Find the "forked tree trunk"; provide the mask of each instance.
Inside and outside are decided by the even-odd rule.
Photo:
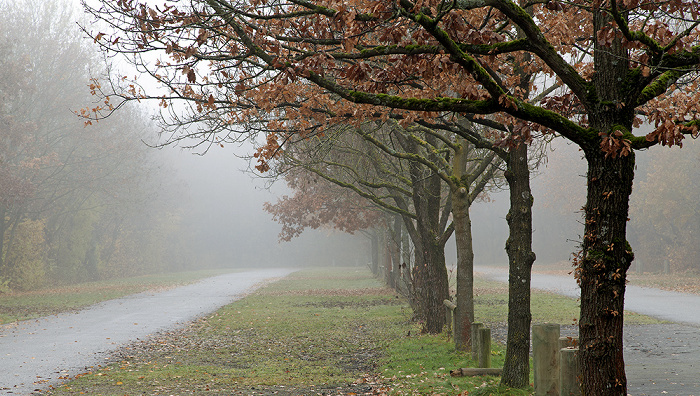
[[[422,263],[417,262],[414,270],[416,271],[416,290],[417,298],[421,307],[421,315],[424,322],[422,331],[431,334],[437,334],[441,332],[445,322],[445,318],[443,301],[449,297],[447,278],[447,271],[445,263],[444,246],[433,240],[427,240],[422,251]]]
[[[536,256],[532,250],[532,212],[533,198],[531,192],[527,145],[521,143],[510,150],[507,162],[507,169],[505,176],[509,186],[510,196],[510,209],[506,218],[509,226],[509,237],[506,243],[506,249],[509,259],[509,290],[508,313],[508,328],[506,354],[501,381],[503,385],[516,388],[523,388],[529,385],[529,372],[530,328],[531,320],[530,297],[531,271]]]
[[[412,197],[416,218],[416,230],[420,241],[416,241],[416,249],[420,249],[415,256],[421,256],[421,269],[418,265],[415,269],[417,276],[416,296],[421,307],[421,316],[424,321],[423,332],[434,334],[440,333],[445,323],[445,318],[443,301],[449,297],[447,270],[445,260],[443,235],[444,231],[441,227],[440,218],[442,203],[442,181],[435,172],[428,171],[421,165],[412,161],[409,166],[413,192]]]
[[[634,173],[634,153],[618,158],[607,157],[597,148],[585,151],[588,167],[588,191],[585,209],[585,230],[579,276],[581,291],[581,314],[579,323],[580,349],[579,353],[582,376],[582,391],[584,395],[604,396],[609,395],[627,395],[627,386],[623,355],[623,316],[626,275],[634,256],[626,239],[626,227]]]

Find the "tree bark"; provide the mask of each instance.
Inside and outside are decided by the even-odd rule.
[[[372,272],[375,277],[379,275],[379,243],[378,230],[373,230],[371,238],[371,268]]]
[[[624,155],[620,153],[606,153],[601,149],[600,138],[594,138],[582,146],[588,164],[584,238],[578,264],[577,274],[581,290],[581,312],[579,321],[581,384],[582,394],[600,396],[627,396],[627,387],[623,354],[623,319],[625,284],[627,272],[633,259],[631,248],[626,239],[626,229],[634,172],[634,152]],[[610,44],[594,40],[594,65],[596,72],[592,79],[597,97],[595,105],[587,109],[590,126],[602,136],[612,138],[616,130],[632,131],[633,107],[625,107],[625,92],[620,82],[626,79],[629,68],[627,51],[619,38],[615,38]],[[598,8],[594,10],[594,35],[609,24],[613,18],[605,10]]]
[[[440,223],[440,216],[442,204],[442,181],[436,173],[427,169],[420,164],[412,161],[408,166],[412,184],[412,196],[416,217],[416,228],[420,241],[414,245],[421,250],[415,254],[421,256],[421,262],[416,264],[416,292],[418,303],[422,306],[421,315],[424,321],[423,332],[434,334],[440,333],[445,323],[445,319],[443,301],[449,298],[448,279],[444,250],[445,242]]]
[[[390,242],[391,260],[391,266],[390,279],[389,283],[392,288],[398,289],[401,270],[401,249],[402,237],[403,221],[401,215],[394,215],[394,220],[392,238]]]
[[[384,270],[384,278],[386,285],[393,288],[392,281],[392,276],[391,274],[392,270],[393,248],[393,237],[391,228],[387,228],[384,233],[384,237],[382,239],[382,244],[381,244],[383,252],[382,258]]]
[[[470,215],[469,212],[470,206],[468,190],[464,187],[452,190],[452,209],[457,251],[457,285],[456,300],[454,337],[456,349],[467,350],[471,348],[471,325],[474,319],[474,301],[473,286],[474,282],[473,271],[474,256]]]
[[[509,237],[506,243],[506,249],[509,259],[509,281],[508,326],[506,353],[501,383],[509,387],[523,388],[529,385],[529,362],[531,312],[530,303],[530,287],[532,266],[535,260],[535,254],[532,250],[532,212],[533,198],[531,192],[527,144],[521,143],[510,150],[507,161],[507,169],[505,176],[509,186],[510,196],[510,208],[506,219],[509,226]]]
[[[627,386],[623,355],[623,316],[626,275],[634,256],[626,239],[626,228],[634,171],[634,153],[618,158],[607,157],[597,148],[585,151],[588,162],[588,191],[585,209],[585,231],[578,275],[581,288],[581,312],[579,324],[580,347],[579,352],[582,376],[582,394],[587,395],[627,395]]]
[[[417,290],[420,303],[422,307],[424,324],[422,330],[424,333],[437,334],[441,332],[445,322],[445,318],[443,301],[449,297],[447,269],[445,263],[444,246],[434,239],[430,239],[425,245],[423,253],[423,267],[419,272],[418,284],[421,290]]]
[[[471,348],[472,324],[474,320],[474,294],[473,290],[474,280],[473,272],[474,262],[474,256],[470,215],[471,204],[483,190],[496,171],[500,162],[493,151],[481,159],[478,165],[468,166],[470,148],[467,142],[463,141],[459,148],[455,152],[453,163],[453,181],[450,185],[450,193],[457,252],[457,299],[456,303],[454,336],[456,349],[466,350]]]

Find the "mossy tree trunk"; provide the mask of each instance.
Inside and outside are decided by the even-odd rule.
[[[532,249],[532,211],[533,199],[530,187],[530,176],[528,160],[528,149],[526,144],[521,143],[509,150],[505,176],[509,186],[510,196],[510,209],[506,218],[509,226],[509,237],[506,243],[506,249],[509,259],[509,289],[508,312],[508,329],[505,361],[501,381],[503,385],[516,388],[523,388],[529,385],[529,371],[530,329],[531,319],[530,296],[531,272],[532,266],[535,260],[535,255]]]
[[[623,356],[623,319],[625,284],[628,269],[633,259],[632,251],[626,239],[626,230],[634,173],[634,152],[602,150],[601,139],[614,139],[622,132],[631,131],[634,117],[634,107],[626,107],[628,88],[622,82],[626,81],[629,69],[628,52],[619,38],[607,44],[595,40],[594,57],[596,73],[593,83],[597,100],[587,108],[590,126],[597,134],[581,145],[588,164],[584,235],[577,274],[581,290],[581,311],[579,323],[580,349],[579,354],[582,377],[582,391],[584,395],[607,396],[627,396],[627,385]],[[600,31],[610,23],[612,18],[605,10],[597,9],[594,13],[594,33]]]
[[[456,348],[465,351],[471,347],[471,326],[474,320],[474,299],[473,286],[474,282],[473,269],[474,256],[470,215],[469,211],[470,207],[468,190],[464,187],[452,188],[452,209],[457,249],[457,272],[456,276],[457,286],[456,294],[457,306],[455,313],[454,339]]]
[[[475,148],[465,141],[462,141],[460,146],[455,150],[450,188],[450,193],[452,204],[452,210],[457,252],[457,284],[454,338],[456,348],[464,350],[471,348],[471,329],[474,318],[474,278],[473,274],[474,262],[474,255],[470,214],[471,205],[493,177],[501,162],[494,152],[490,152],[477,161],[472,161],[470,157],[477,158]]]
[[[623,316],[625,287],[627,272],[633,259],[632,251],[626,239],[626,227],[634,170],[634,153],[615,158],[607,157],[599,149],[585,150],[588,163],[588,192],[585,210],[585,231],[578,276],[581,289],[580,340],[580,363],[582,371],[588,374],[582,379],[582,390],[584,395],[626,395],[626,379],[623,356]]]
[[[411,162],[409,166],[413,192],[412,196],[416,217],[416,229],[419,241],[415,243],[416,249],[415,285],[414,293],[421,308],[419,314],[424,322],[423,331],[432,334],[440,333],[445,323],[444,307],[443,301],[449,297],[447,269],[445,262],[444,248],[446,239],[441,226],[440,215],[442,206],[441,191],[441,180],[438,175],[417,163]]]

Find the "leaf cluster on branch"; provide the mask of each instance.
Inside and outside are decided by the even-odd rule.
[[[433,119],[447,111],[496,122],[512,132],[554,131],[580,143],[591,139],[613,155],[659,143],[670,145],[680,144],[684,134],[697,134],[698,102],[697,92],[698,32],[693,2],[667,1],[651,7],[644,1],[613,1],[533,2],[522,7],[511,1],[323,1],[254,1],[206,0],[185,3],[175,2],[153,8],[137,1],[104,2],[100,8],[87,8],[98,20],[109,21],[109,33],[87,31],[108,52],[123,53],[166,88],[160,92],[150,92],[126,76],[112,76],[109,87],[96,86],[96,93],[108,98],[107,105],[85,111],[88,117],[100,118],[126,100],[158,99],[168,115],[162,119],[170,127],[175,141],[192,136],[219,144],[248,137],[251,129],[269,131],[258,158],[262,170],[284,143],[286,130],[302,135],[318,133],[330,125],[372,119],[396,118],[406,125],[421,119]],[[628,88],[623,98],[607,104],[594,89],[593,52],[596,45],[604,46],[621,36],[628,57],[618,62],[631,65],[627,77],[618,84]],[[589,133],[586,109],[595,106],[625,107],[636,114],[635,126],[648,121],[656,128],[644,137],[627,130],[599,131],[600,136]],[[607,7],[612,19],[592,36],[591,7]],[[515,65],[537,77],[524,89]],[[173,111],[173,100],[185,101],[185,112]],[[184,124],[200,127],[196,131],[179,129]],[[390,107],[390,111],[379,110],[377,106]]]

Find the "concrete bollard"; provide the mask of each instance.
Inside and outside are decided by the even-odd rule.
[[[578,347],[566,347],[559,350],[560,369],[559,376],[560,396],[581,396],[581,391],[578,379]]]
[[[488,328],[480,328],[478,332],[479,353],[478,354],[479,368],[491,368],[491,330]]]
[[[471,336],[472,344],[471,348],[472,354],[472,360],[478,363],[479,345],[479,330],[483,327],[483,323],[479,322],[473,322],[471,329]]]
[[[532,325],[533,366],[534,372],[534,387],[536,396],[547,395],[559,395],[559,350],[558,346],[560,335],[560,324],[545,324]]]
[[[454,310],[456,309],[456,305],[451,301],[446,299],[442,302],[445,305],[446,323],[448,330],[448,335],[454,336],[455,323]]]
[[[572,336],[570,337],[559,337],[558,346],[558,350],[563,349],[561,348],[576,347],[578,346],[578,337],[576,336]]]

